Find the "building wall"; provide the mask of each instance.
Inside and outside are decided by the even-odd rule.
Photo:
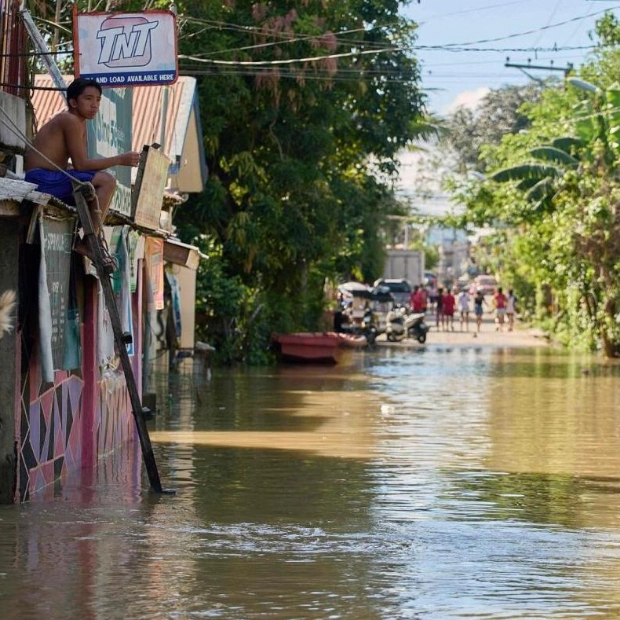
[[[10,124],[7,123],[4,117],[0,123],[0,148],[12,152],[22,152],[25,148],[25,143],[22,137],[16,132],[15,126],[22,134],[26,133],[26,108],[24,100],[4,92],[0,92],[0,106],[5,114],[10,118],[15,127]]]
[[[0,374],[0,439],[0,503],[11,503],[14,498],[16,479],[16,413],[18,409],[16,383],[17,370],[19,362],[19,354],[18,339],[14,332],[4,336],[0,341],[0,358],[2,362],[2,370]],[[0,227],[0,294],[6,290],[18,291],[18,235],[19,229],[17,223],[9,219],[2,219]]]
[[[82,301],[80,309],[81,323],[82,367],[73,371],[55,371],[53,383],[43,383],[41,375],[36,338],[37,334],[36,326],[27,325],[22,337],[33,344],[28,350],[22,381],[18,439],[19,454],[18,493],[22,501],[43,497],[53,497],[60,489],[75,488],[89,484],[99,460],[127,444],[133,444],[133,449],[123,451],[132,462],[140,459],[139,447],[125,377],[120,367],[99,369],[97,353],[98,331],[98,307],[96,278],[81,273],[79,285]],[[137,291],[132,294],[134,345],[132,364],[138,388],[140,393],[142,339],[141,335],[142,278],[138,277]],[[36,259],[21,261],[25,269],[37,263]],[[32,281],[32,273],[26,278]]]

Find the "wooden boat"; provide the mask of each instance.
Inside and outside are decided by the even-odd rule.
[[[365,338],[354,337],[332,332],[299,332],[287,334],[273,334],[272,339],[280,345],[282,358],[299,362],[336,364],[341,360],[345,348],[357,348],[365,344]]]

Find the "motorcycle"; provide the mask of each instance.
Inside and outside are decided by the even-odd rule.
[[[367,344],[372,347],[375,343],[377,336],[382,332],[376,324],[373,311],[369,308],[367,308],[362,319],[361,334],[365,336],[367,341]]]
[[[410,315],[404,307],[391,309],[387,316],[387,320],[386,335],[389,342],[399,342],[408,337],[416,339],[419,343],[424,344],[426,340],[426,336],[429,329],[425,322],[425,313],[411,313]]]
[[[342,319],[342,313],[337,313],[337,320],[334,321],[334,328],[336,332],[344,333],[357,336],[365,336],[368,346],[373,346],[378,335],[383,331],[375,324],[375,315],[371,308],[366,308],[360,322],[350,322],[344,323]]]

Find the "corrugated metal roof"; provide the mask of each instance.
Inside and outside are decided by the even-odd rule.
[[[175,84],[167,87],[133,87],[133,110],[132,149],[140,152],[145,144],[161,143],[162,106],[165,96],[165,89],[168,89],[168,103],[165,124],[165,137],[164,152],[173,161],[182,154],[195,90],[195,79],[190,77],[179,77]],[[36,89],[33,94],[32,99],[37,126],[41,126],[55,114],[66,107],[64,97],[57,91]],[[53,88],[54,84],[51,77],[47,75],[36,75],[35,80],[35,87]],[[65,81],[68,85],[72,80],[73,76],[65,76]]]
[[[37,75],[35,78],[35,89],[32,95],[31,100],[34,112],[36,130],[44,124],[55,114],[66,107],[64,96],[60,92],[53,90],[39,90],[39,88],[53,89],[55,86],[51,77],[46,75]],[[64,78],[67,85],[72,80],[72,76],[68,76]]]

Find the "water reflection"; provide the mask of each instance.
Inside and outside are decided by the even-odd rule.
[[[359,355],[354,366],[327,369],[295,367],[215,372],[209,383],[187,370],[158,386],[161,408],[152,433],[163,480],[178,490],[176,497],[158,497],[117,458],[103,462],[87,488],[66,488],[56,501],[0,508],[0,606],[3,618],[259,618],[319,618],[580,617],[588,614],[614,618],[620,614],[620,457],[617,383],[620,367],[589,357],[564,354],[550,349],[514,350],[501,348],[432,346],[411,351],[396,348]]]

